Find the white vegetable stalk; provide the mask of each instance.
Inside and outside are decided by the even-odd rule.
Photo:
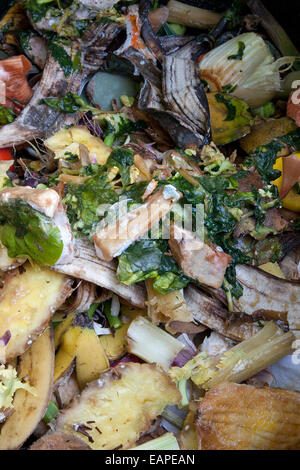
[[[291,64],[296,59],[293,57],[287,57],[281,58],[275,61],[268,46],[262,38],[257,33],[249,32],[238,36],[228,41],[207,53],[199,63],[200,77],[208,83],[211,92],[222,92],[224,86],[233,87],[233,91],[228,91],[233,95],[244,100],[253,108],[261,106],[275,97],[278,92],[281,91],[281,84],[279,68],[285,64]],[[240,59],[231,57],[237,56],[240,51]],[[243,51],[239,46],[242,45]]]
[[[167,433],[155,439],[153,439],[145,443],[131,449],[132,450],[180,450],[176,437],[171,433]]]
[[[111,310],[111,316],[116,317],[119,315],[120,311],[120,302],[118,296],[115,294],[112,295]]]
[[[161,366],[164,370],[168,370],[175,357],[184,348],[184,344],[183,344],[165,331],[159,328],[143,317],[137,317],[130,325],[127,333],[128,351],[140,358],[149,363],[155,363]]]

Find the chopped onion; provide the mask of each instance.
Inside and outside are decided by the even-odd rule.
[[[11,333],[10,330],[7,330],[4,334],[0,339],[0,343],[1,342],[3,346],[6,346],[8,343],[11,337]]]
[[[183,343],[186,348],[190,348],[192,350],[196,353],[197,351],[197,349],[192,341],[186,333],[183,333],[177,337],[177,340]]]

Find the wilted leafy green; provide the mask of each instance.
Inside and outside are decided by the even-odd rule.
[[[132,121],[123,113],[111,113],[102,113],[99,116],[99,121],[101,125],[104,129],[104,141],[107,145],[111,145],[117,137],[120,137],[128,134],[133,133],[140,129],[144,129],[146,127],[146,123],[144,121],[138,120],[136,122]]]
[[[43,265],[54,265],[60,257],[63,249],[63,243],[61,237],[60,231],[50,218],[35,210],[21,199],[14,199],[0,204],[0,221],[1,225],[0,232],[0,237],[2,244],[8,248],[8,254],[11,258],[24,257]]]
[[[280,175],[280,171],[272,169],[276,160],[280,154],[280,152],[287,144],[291,150],[291,152],[300,150],[300,128],[295,129],[297,130],[292,131],[285,135],[274,139],[267,145],[257,147],[254,151],[251,152],[251,156],[247,159],[246,164],[249,167],[254,164],[264,182],[268,183],[277,179]]]
[[[78,111],[86,112],[88,111],[95,112],[99,112],[98,109],[88,105],[83,98],[76,94],[69,91],[64,97],[60,98],[49,97],[40,100],[40,102],[60,111],[66,113],[74,113]]]
[[[119,258],[119,263],[117,273],[120,281],[128,285],[150,278],[154,279],[153,287],[161,294],[165,294],[184,287],[188,284],[189,280],[180,270],[176,262],[172,257],[165,254],[168,249],[168,244],[166,240],[161,240],[146,239],[137,241],[131,245],[123,252]]]
[[[84,183],[79,185],[73,184],[68,185],[68,192],[64,199],[64,202],[67,206],[67,214],[73,229],[85,235],[89,235],[92,229],[100,220],[103,215],[103,211],[99,210],[99,206],[106,204],[110,205],[118,201],[118,196],[112,188],[107,179],[107,172],[105,168],[102,168],[97,165],[92,166],[97,167],[98,172]]]
[[[222,103],[226,106],[227,110],[227,115],[224,121],[231,121],[235,119],[236,115],[236,108],[231,102],[231,98],[229,98],[222,94],[218,93],[215,96],[215,98],[218,103]]]
[[[130,168],[134,162],[133,155],[133,151],[129,149],[115,148],[111,153],[106,163],[107,167],[112,167],[116,166],[119,170],[121,176],[123,187],[130,185]]]
[[[237,241],[234,234],[242,210],[250,210],[257,222],[257,230],[263,224],[266,212],[270,208],[280,204],[276,187],[268,188],[267,197],[260,193],[254,188],[250,191],[244,192],[238,191],[239,180],[247,177],[247,172],[241,170],[230,177],[218,176],[203,176],[195,179],[200,183],[198,187],[194,186],[182,177],[177,175],[171,179],[166,180],[159,183],[161,185],[172,183],[177,189],[183,193],[183,197],[179,204],[184,204],[188,203],[193,205],[194,211],[196,204],[204,203],[205,209],[204,221],[205,231],[205,241],[212,242],[221,247],[228,254],[232,256],[232,262],[226,273],[227,285],[227,289],[231,289],[231,294],[237,297],[242,294],[242,290],[235,277],[235,265],[247,263],[251,261],[251,256],[243,252],[237,245]]]
[[[70,76],[73,71],[73,63],[71,58],[64,48],[62,44],[64,43],[57,38],[53,38],[48,42],[48,46],[54,59],[58,62],[64,73],[66,77]]]
[[[47,11],[52,5],[51,4],[55,1],[53,0],[25,0],[25,5],[27,9],[31,12],[33,19],[36,22],[40,21],[45,15]]]
[[[10,123],[14,121],[16,117],[12,110],[4,106],[0,106],[0,125],[5,125]]]

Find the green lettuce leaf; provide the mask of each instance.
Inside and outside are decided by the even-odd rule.
[[[2,244],[7,248],[9,257],[13,258],[20,257],[25,257],[40,264],[50,266],[56,263],[60,257],[63,250],[63,243],[59,229],[50,218],[37,211],[21,199],[15,199],[0,204],[0,239]]]

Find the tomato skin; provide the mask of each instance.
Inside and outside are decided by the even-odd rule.
[[[12,160],[13,158],[11,150],[8,148],[4,148],[0,149],[0,161],[3,161]]]

